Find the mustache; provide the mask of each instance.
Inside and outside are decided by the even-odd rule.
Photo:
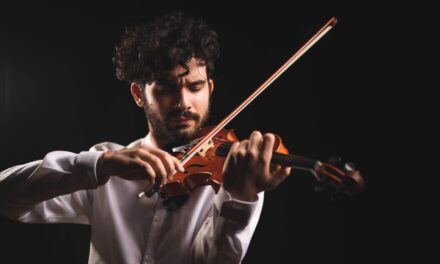
[[[176,109],[168,113],[167,117],[168,119],[175,118],[183,117],[188,119],[192,119],[196,121],[200,120],[200,115],[197,113],[190,111],[186,111],[182,109]]]

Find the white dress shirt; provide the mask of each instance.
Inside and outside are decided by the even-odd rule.
[[[117,177],[112,177],[103,185],[99,186],[96,174],[96,163],[103,151],[120,149],[125,146],[109,142],[104,142],[78,154],[64,151],[54,151],[47,154],[44,159],[15,166],[0,172],[0,212],[11,218],[22,222],[35,223],[75,223],[91,225],[91,238],[89,263],[239,263],[244,257],[261,213],[264,196],[264,192],[258,194],[258,200],[254,202],[239,201],[232,198],[228,192],[221,187],[217,195],[211,186],[198,187],[180,208],[170,212],[163,204],[157,193],[151,197],[137,198],[137,194],[147,185],[147,181],[130,181]],[[131,147],[141,144],[152,144],[149,135],[126,146]]]

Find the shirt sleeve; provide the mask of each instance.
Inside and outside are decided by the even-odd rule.
[[[54,151],[48,153],[43,159],[12,167],[0,172],[0,212],[13,219],[25,222],[34,222],[32,223],[50,222],[88,223],[86,212],[90,202],[90,198],[85,190],[97,188],[98,184],[96,173],[96,163],[103,151],[85,151],[78,154],[65,151]]]
[[[222,186],[214,200],[214,204],[211,213],[203,224],[201,229],[196,236],[193,244],[191,258],[191,263],[240,263],[243,259],[247,250],[261,214],[264,197],[264,192],[259,193],[256,201],[250,202],[234,199]]]

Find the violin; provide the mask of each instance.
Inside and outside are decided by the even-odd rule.
[[[184,172],[178,172],[173,176],[173,180],[161,186],[155,185],[156,189],[152,188],[145,195],[150,196],[156,192],[164,199],[171,199],[189,196],[193,190],[201,186],[210,185],[217,193],[223,181],[222,169],[227,155],[232,144],[239,140],[233,130],[222,129],[219,133],[208,142],[205,147],[200,149],[198,153],[186,163]],[[290,154],[279,136],[275,134],[275,140],[272,157],[271,164],[276,164],[291,167],[298,170],[310,172],[313,174],[317,181],[333,188],[337,191],[349,194],[357,194],[363,189],[364,185],[363,179],[359,171],[355,169],[353,164],[348,163],[341,169],[331,164],[308,158]],[[173,152],[177,153],[176,157],[181,160],[190,148],[204,137],[213,127],[202,128],[199,134],[199,138],[185,145],[173,148]]]
[[[211,185],[216,193],[223,182],[222,169],[227,155],[232,144],[238,140],[235,132],[224,128],[234,117],[248,105],[314,44],[321,38],[336,24],[337,20],[333,17],[307,42],[292,56],[271,76],[232,112],[216,126],[201,129],[195,139],[183,146],[175,147],[173,151],[184,167],[185,171],[176,173],[172,180],[163,185],[158,181],[146,187],[137,197],[145,196],[150,197],[157,192],[164,199],[185,200],[193,190],[201,186]],[[346,163],[343,168],[339,168],[332,164],[313,159],[290,154],[279,136],[275,134],[275,141],[271,163],[291,167],[295,169],[309,172],[315,177],[317,181],[338,191],[348,194],[357,194],[362,190],[365,184],[360,172],[356,170],[353,163]]]

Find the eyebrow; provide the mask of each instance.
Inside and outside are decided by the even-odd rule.
[[[197,85],[206,83],[207,81],[206,79],[203,79],[199,80],[193,81],[188,84],[190,86],[195,86]]]

